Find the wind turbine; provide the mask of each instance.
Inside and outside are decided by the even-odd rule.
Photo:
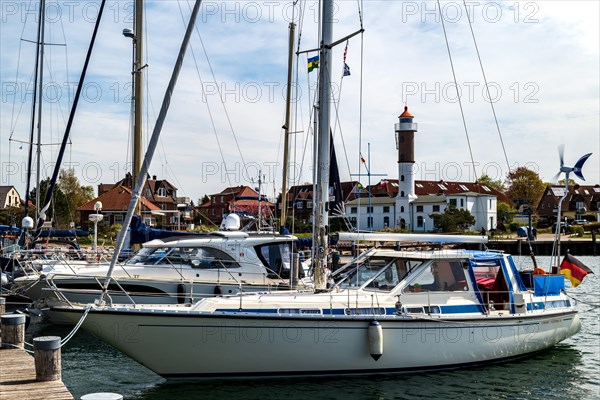
[[[568,190],[568,186],[569,174],[572,172],[579,178],[584,181],[586,181],[582,173],[582,169],[583,165],[588,158],[593,154],[591,153],[586,154],[579,159],[573,167],[567,166],[564,165],[564,145],[559,145],[560,171],[554,176],[553,182],[557,182],[559,177],[561,173],[564,173],[567,186]]]
[[[552,253],[551,264],[552,266],[556,265],[556,266],[558,270],[558,262],[560,255],[560,237],[562,229],[561,219],[562,203],[569,193],[569,177],[570,173],[574,173],[579,178],[584,181],[586,181],[582,173],[582,168],[587,159],[593,154],[591,153],[586,154],[579,159],[573,167],[564,165],[564,145],[559,145],[560,170],[555,176],[553,181],[556,183],[561,173],[565,173],[565,189],[563,195],[560,199],[558,204],[555,234],[555,240]],[[554,262],[554,257],[556,257],[556,264]]]

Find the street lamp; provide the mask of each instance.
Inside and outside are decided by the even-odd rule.
[[[103,220],[103,216],[100,212],[102,208],[102,203],[98,200],[94,205],[94,207],[95,213],[89,215],[88,220],[94,223],[94,236],[93,251],[97,251],[97,231],[98,231],[97,227],[98,223],[102,221]]]

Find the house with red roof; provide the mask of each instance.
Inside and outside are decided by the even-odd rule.
[[[213,223],[219,225],[226,214],[234,213],[247,214],[256,217],[260,215],[268,218],[273,216],[274,204],[267,199],[265,195],[260,195],[257,191],[248,186],[242,185],[238,186],[225,188],[221,192],[210,195],[210,200],[196,208],[199,212]]]

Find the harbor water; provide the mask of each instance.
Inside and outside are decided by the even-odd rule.
[[[295,378],[195,381],[185,380],[167,381],[129,358],[110,346],[83,331],[79,331],[62,349],[63,380],[76,399],[87,393],[100,392],[118,392],[126,399],[329,399],[497,399],[546,399],[575,400],[600,398],[600,259],[596,257],[578,257],[596,273],[588,275],[578,288],[573,288],[567,283],[568,293],[578,301],[582,328],[577,335],[548,350],[509,362],[441,372],[352,377]],[[34,337],[44,335],[66,336],[72,328],[51,325],[40,319],[34,319],[27,332],[28,342]],[[518,265],[528,266],[531,261],[525,257],[514,258]],[[539,265],[547,265],[550,257],[538,257]]]

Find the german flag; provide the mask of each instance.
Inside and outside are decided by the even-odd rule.
[[[562,274],[571,281],[573,287],[577,287],[583,280],[586,275],[594,272],[586,266],[579,260],[570,254],[566,254],[560,266],[560,273]]]

